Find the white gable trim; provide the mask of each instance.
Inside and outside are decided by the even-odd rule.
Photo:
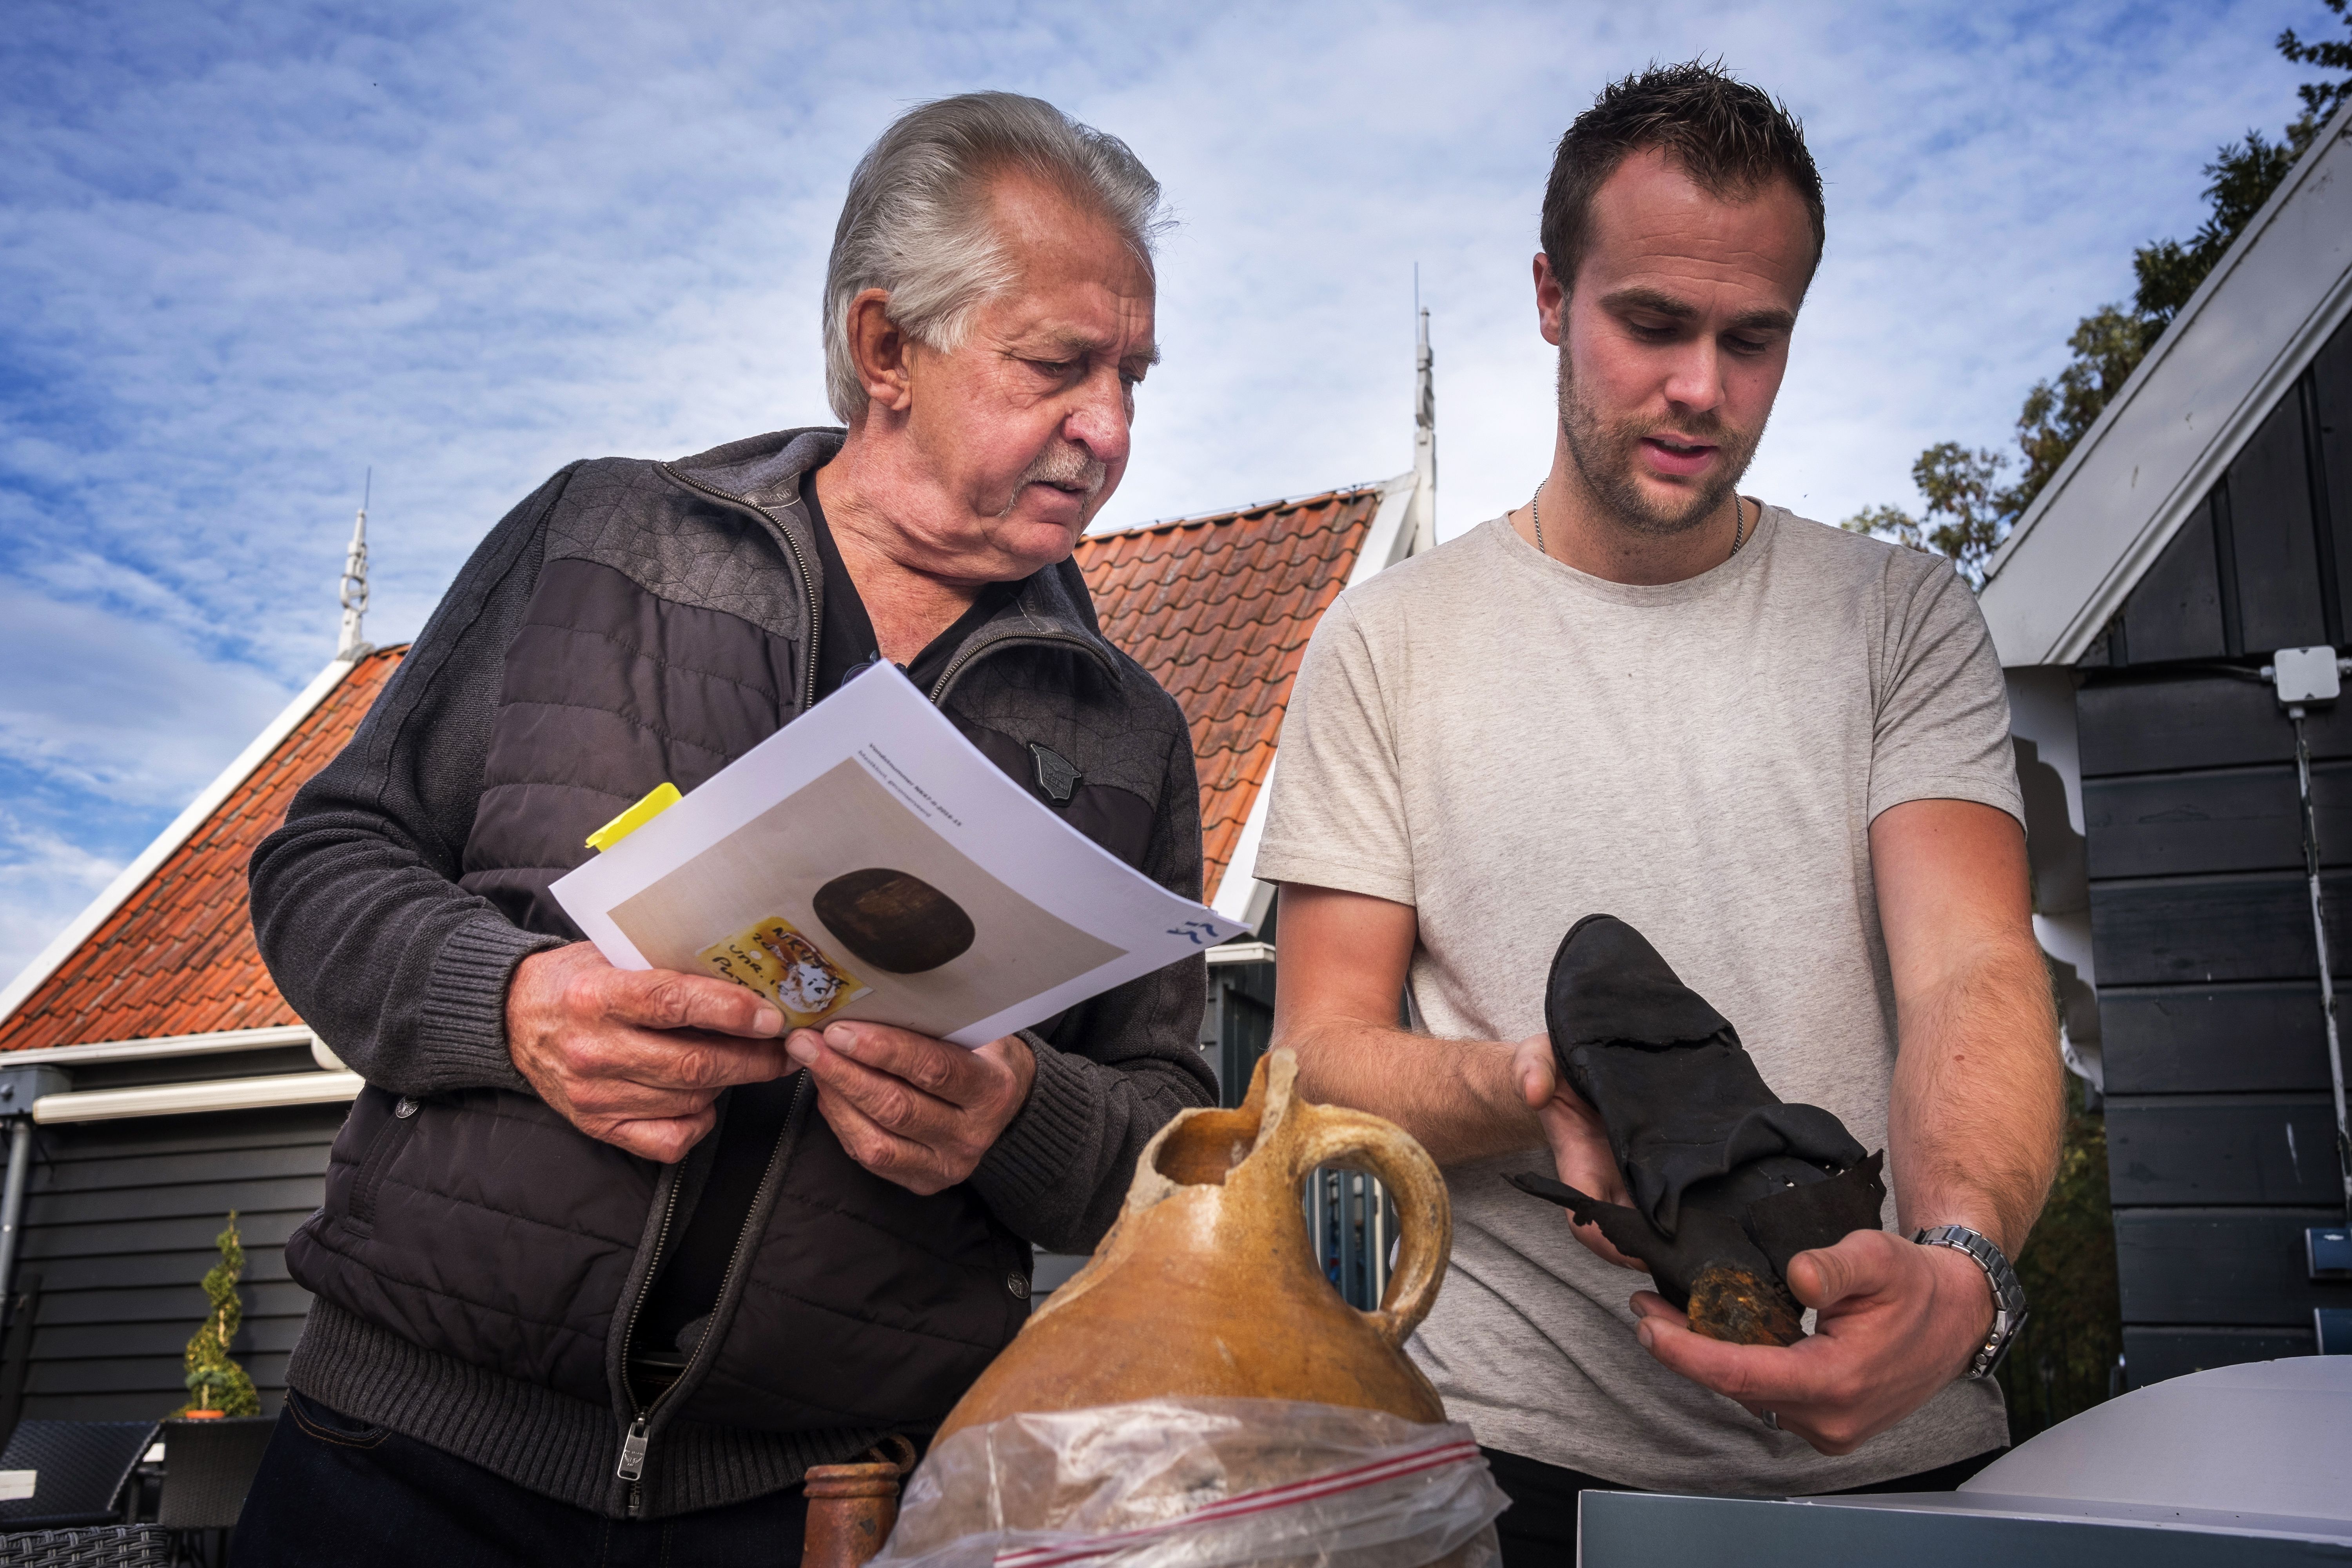
[[[1381,500],[1344,587],[1350,588],[1412,554],[1417,546],[1422,509],[1415,504],[1422,491],[1417,469],[1380,484]],[[1274,887],[1257,880],[1252,873],[1267,816],[1278,750],[1255,795],[1234,850],[1209,902],[1222,915],[1258,930],[1271,909]]]
[[[2080,658],[2260,425],[2352,308],[2352,103],[2338,112],[2191,298],[1994,555],[1979,601],[2004,666],[2069,664]]]
[[[227,800],[371,651],[362,647],[354,659],[334,658],[173,822],[0,993],[0,1024],[6,1020]]]
[[[1252,872],[1266,821],[1278,754],[1278,748],[1255,795],[1249,813],[1210,905],[1222,916],[1248,925],[1255,931],[1261,924],[1271,904],[1272,886],[1256,880]]]
[[[1405,558],[1416,548],[1417,510],[1414,504],[1418,488],[1417,473],[1409,472],[1378,485],[1381,499],[1345,585],[1349,588]]]

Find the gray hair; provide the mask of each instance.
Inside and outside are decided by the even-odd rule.
[[[997,90],[959,95],[921,104],[895,121],[865,154],[853,173],[827,267],[823,331],[828,402],[845,423],[862,416],[869,399],[851,353],[847,326],[851,303],[866,289],[887,290],[888,320],[908,336],[942,353],[961,346],[977,308],[1017,281],[990,222],[986,195],[989,179],[1010,169],[1032,174],[1115,225],[1148,268],[1154,241],[1171,223],[1161,210],[1160,184],[1123,141],[1076,121],[1044,100]]]

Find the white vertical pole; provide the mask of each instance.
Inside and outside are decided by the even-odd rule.
[[[1414,451],[1415,483],[1409,531],[1412,542],[1407,553],[1419,553],[1435,546],[1435,492],[1437,477],[1435,451],[1433,362],[1429,335],[1429,311],[1423,308],[1418,311]]]
[[[367,647],[362,637],[362,622],[369,602],[368,557],[365,537],[368,491],[372,489],[372,468],[362,505],[357,513],[343,574],[338,588],[342,613],[336,658],[355,660]]]

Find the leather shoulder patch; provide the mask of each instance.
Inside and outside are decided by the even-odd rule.
[[[1030,742],[1027,747],[1034,760],[1035,782],[1038,788],[1057,805],[1067,805],[1083,775],[1072,763],[1041,742]]]

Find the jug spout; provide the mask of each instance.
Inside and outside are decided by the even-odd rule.
[[[1296,1059],[1286,1049],[1262,1058],[1242,1105],[1229,1110],[1193,1110],[1180,1114],[1148,1145],[1138,1164],[1138,1175],[1130,1188],[1129,1206],[1156,1202],[1175,1186],[1225,1185],[1230,1173],[1245,1163],[1268,1140],[1279,1138],[1291,1111],[1296,1074]],[[1166,1187],[1146,1179],[1147,1172],[1165,1179]]]
[[[1433,1301],[1450,1249],[1450,1212],[1442,1176],[1428,1154],[1398,1127],[1363,1112],[1307,1102],[1296,1094],[1296,1058],[1280,1049],[1262,1058],[1240,1108],[1183,1111],[1145,1147],[1119,1218],[1085,1268],[1051,1296],[950,1415],[940,1435],[1021,1412],[1068,1409],[1170,1394],[1290,1399],[1388,1410],[1419,1422],[1443,1419],[1442,1405],[1401,1347]],[[1400,1256],[1381,1309],[1363,1313],[1343,1302],[1319,1267],[1300,1202],[1306,1175],[1325,1163],[1370,1171],[1387,1185],[1400,1211]]]

